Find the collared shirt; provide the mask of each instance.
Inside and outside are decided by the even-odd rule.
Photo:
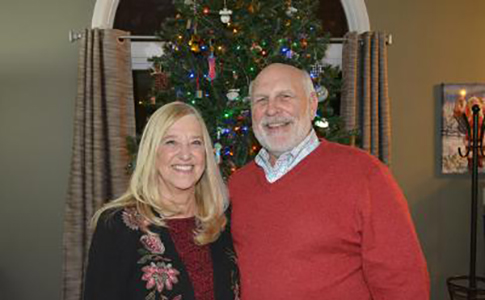
[[[255,163],[263,169],[268,182],[273,183],[285,175],[310,153],[317,148],[320,142],[313,128],[308,136],[298,145],[290,151],[284,153],[278,158],[273,166],[270,161],[270,156],[267,150],[263,148],[261,149],[255,158]]]

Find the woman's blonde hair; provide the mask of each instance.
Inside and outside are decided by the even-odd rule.
[[[194,239],[199,244],[206,244],[216,240],[226,223],[224,212],[228,205],[228,197],[226,188],[215,159],[211,140],[206,125],[198,111],[194,107],[182,102],[173,102],[163,106],[152,114],[144,130],[139,147],[135,166],[128,189],[122,196],[108,203],[95,213],[92,224],[96,226],[100,216],[104,212],[111,209],[121,209],[125,207],[135,207],[139,214],[152,224],[159,226],[166,226],[164,221],[165,217],[177,214],[177,208],[173,205],[162,203],[159,198],[159,182],[157,178],[156,160],[158,148],[168,129],[177,121],[183,117],[189,115],[195,116],[201,126],[205,150],[205,169],[195,188],[196,208],[195,216],[198,223]],[[155,212],[160,213],[159,217]]]

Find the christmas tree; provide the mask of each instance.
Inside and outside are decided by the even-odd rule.
[[[175,0],[174,5],[177,12],[174,18],[167,19],[162,25],[159,34],[164,43],[164,55],[153,58],[154,70],[152,74],[154,79],[153,96],[146,106],[148,110],[152,110],[166,103],[174,101],[182,101],[192,104],[201,112],[207,124],[222,171],[225,177],[252,159],[259,149],[259,145],[253,136],[251,130],[250,104],[248,94],[248,86],[261,69],[271,63],[280,62],[293,65],[309,72],[317,89],[319,100],[319,108],[314,124],[318,134],[328,139],[344,142],[347,135],[341,128],[338,116],[334,113],[338,104],[338,96],[340,88],[340,74],[338,69],[321,63],[329,42],[329,38],[316,15],[318,1],[309,0],[289,1],[267,0],[263,1],[249,0]]]

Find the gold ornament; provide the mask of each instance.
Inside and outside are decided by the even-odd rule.
[[[190,45],[190,50],[195,53],[199,53],[201,52],[200,45],[201,42],[200,37],[194,34],[195,35],[192,35],[190,40],[188,43],[189,47]]]

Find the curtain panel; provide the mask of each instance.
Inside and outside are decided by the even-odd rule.
[[[361,34],[350,32],[346,34],[343,47],[342,64],[343,84],[341,104],[341,115],[344,121],[346,130],[356,130],[358,134],[357,138],[353,138],[352,144],[362,148],[378,158],[389,166],[391,162],[391,129],[390,100],[388,94],[387,49],[387,34],[380,32],[368,32]]]
[[[65,209],[63,245],[63,300],[81,300],[82,284],[91,236],[90,220],[94,212],[109,200],[121,195],[126,190],[129,178],[126,167],[130,161],[126,142],[127,136],[135,136],[135,127],[133,85],[131,62],[131,46],[129,40],[120,40],[120,36],[130,34],[124,31],[108,29],[106,30],[94,29],[85,31],[80,43],[78,67],[78,88],[75,107],[74,124],[74,134],[69,185]]]

